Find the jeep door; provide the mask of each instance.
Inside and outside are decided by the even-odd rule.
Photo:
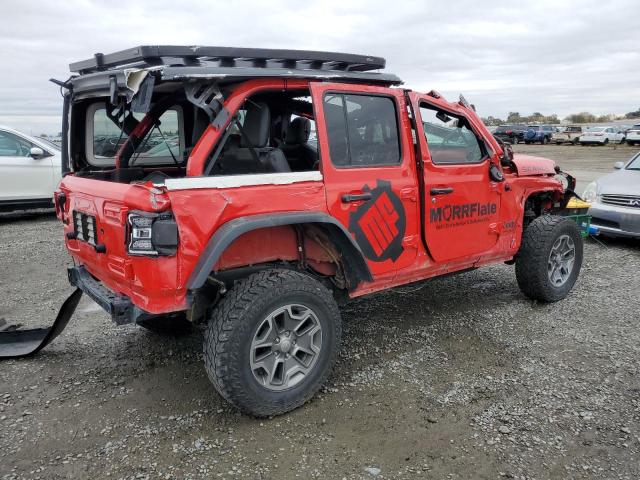
[[[497,244],[500,230],[499,218],[501,185],[489,177],[490,157],[490,148],[462,106],[451,104],[441,99],[410,93],[416,118],[422,157],[424,186],[424,232],[430,254],[438,262],[446,262],[467,257],[479,257]]]
[[[328,211],[347,228],[361,249],[374,275],[389,274],[412,264],[416,256],[420,236],[418,194],[412,143],[405,100],[402,91],[382,87],[324,83],[312,85],[313,102],[316,108],[321,167],[325,184]]]

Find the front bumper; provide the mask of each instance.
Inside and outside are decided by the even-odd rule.
[[[640,238],[640,209],[621,207],[596,202],[589,208],[588,213],[591,217],[591,225],[597,227],[602,234],[613,236],[622,237]]]
[[[127,297],[112,291],[95,278],[82,266],[68,268],[68,276],[70,284],[77,287],[85,293],[108,313],[111,315],[113,321],[119,325],[131,323],[136,323],[141,320],[149,318],[153,315],[141,309],[133,304],[131,300]]]

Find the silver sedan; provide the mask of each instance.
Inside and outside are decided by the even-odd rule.
[[[592,225],[598,227],[600,233],[611,236],[640,238],[640,151],[626,163],[620,162],[615,163],[616,171],[602,177],[588,185],[583,194],[583,199],[591,204],[588,212],[592,217]]]

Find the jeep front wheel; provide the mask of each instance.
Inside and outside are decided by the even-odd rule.
[[[290,270],[272,269],[257,273],[237,282],[214,309],[204,339],[205,370],[218,392],[228,401],[242,411],[257,416],[279,415],[294,409],[308,401],[325,382],[338,355],[341,335],[341,320],[339,310],[331,292],[321,283],[308,275]]]
[[[574,285],[580,272],[583,256],[583,242],[580,229],[575,221],[566,217],[546,215],[537,218],[530,223],[523,234],[521,246],[516,259],[516,275],[518,284],[522,292],[530,298],[546,302],[554,302],[565,298]]]

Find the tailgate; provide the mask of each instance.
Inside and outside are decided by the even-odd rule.
[[[176,257],[152,257],[130,255],[127,250],[129,230],[127,218],[130,211],[159,212],[168,210],[170,205],[168,198],[163,193],[149,185],[116,183],[68,175],[61,181],[56,203],[57,214],[64,222],[65,243],[76,264],[80,264],[112,291],[128,296],[137,305],[147,311],[157,313],[175,310],[175,298],[177,263]]]

